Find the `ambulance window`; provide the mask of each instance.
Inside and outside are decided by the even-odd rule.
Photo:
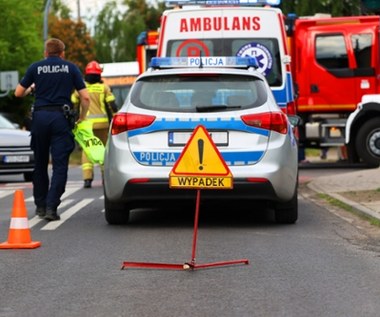
[[[202,56],[214,56],[218,55],[215,51],[214,44],[212,40],[202,39],[204,40],[172,40],[168,41],[167,48],[167,56],[173,57],[196,56],[200,56],[202,53]]]
[[[347,50],[345,44],[343,35],[332,35],[324,36],[326,35],[316,36],[316,53],[316,59],[319,64],[328,69],[337,69],[348,68],[349,64]]]
[[[259,71],[265,75],[268,82],[271,87],[278,87],[282,85],[283,81],[283,76],[281,68],[281,60],[278,40],[269,38],[258,39],[250,38],[231,39],[227,38],[218,38],[216,39],[205,39],[199,40],[195,39],[185,40],[169,40],[167,46],[167,52],[166,56],[176,57],[189,56],[250,56],[255,55],[259,60],[260,67]]]
[[[372,35],[370,34],[355,34],[351,36],[351,41],[356,61],[357,65],[357,68],[366,68],[371,67],[371,62],[372,40]]]
[[[279,47],[277,39],[265,38],[261,39],[257,38],[255,39],[234,39],[232,45],[232,55],[243,56],[254,56],[258,59],[259,65],[259,70],[266,78],[270,86],[281,86],[283,81],[282,79],[281,62]]]

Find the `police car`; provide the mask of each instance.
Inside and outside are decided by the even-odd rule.
[[[276,223],[295,223],[298,216],[298,202],[297,197],[298,181],[297,141],[293,133],[298,118],[287,116],[279,107],[264,76],[257,71],[257,62],[255,58],[237,57],[168,57],[151,59],[151,68],[137,78],[124,104],[114,117],[110,129],[105,155],[104,184],[105,212],[106,221],[110,224],[128,223],[131,209],[177,204],[181,206],[186,203],[195,204],[197,191],[191,188],[170,188],[169,177],[197,128],[202,127],[220,158],[232,175],[233,188],[225,189],[202,190],[201,201],[235,202],[240,205],[246,202],[265,201],[274,211]],[[256,206],[252,203],[252,213]]]

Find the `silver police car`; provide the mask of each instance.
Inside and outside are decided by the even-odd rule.
[[[264,201],[274,210],[275,220],[279,223],[296,223],[298,216],[298,202],[297,198],[298,182],[297,141],[294,134],[294,127],[297,123],[297,117],[290,118],[277,105],[271,90],[264,77],[255,70],[257,63],[256,58],[224,57],[182,57],[178,58],[153,58],[151,64],[151,68],[137,78],[124,104],[114,117],[110,129],[105,155],[104,181],[105,219],[110,224],[119,224],[128,223],[131,209],[189,203],[195,204],[196,189],[174,189],[169,187],[169,175],[181,155],[193,132],[200,125],[206,130],[233,177],[233,188],[226,190],[202,190],[202,201],[235,202],[240,205],[246,202]]]

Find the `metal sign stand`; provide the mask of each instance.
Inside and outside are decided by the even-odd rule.
[[[124,262],[122,268],[142,268],[163,269],[184,270],[222,266],[237,264],[249,264],[248,259],[243,259],[210,263],[202,264],[196,264],[196,249],[198,226],[200,199],[200,191],[206,185],[200,185],[201,176],[216,177],[225,180],[225,188],[232,188],[232,176],[226,164],[223,160],[216,146],[212,140],[210,135],[202,125],[197,126],[177,161],[174,165],[169,177],[169,184],[170,188],[182,187],[197,189],[195,217],[191,261],[183,264],[156,263],[136,262]],[[188,184],[184,186],[177,180],[184,175],[188,178],[192,178],[199,181],[195,182],[197,185],[191,186]],[[204,167],[208,166],[208,170]],[[203,164],[207,161],[207,164]]]
[[[186,262],[183,264],[157,263],[139,262],[128,262],[130,261],[123,262],[122,270],[126,268],[134,268],[157,269],[185,270],[192,270],[212,267],[233,265],[236,264],[244,264],[248,265],[249,263],[248,259],[243,259],[226,261],[216,262],[201,264],[196,264],[196,249],[198,226],[199,217],[200,195],[200,188],[197,191],[195,216],[193,236],[192,253],[190,262]]]

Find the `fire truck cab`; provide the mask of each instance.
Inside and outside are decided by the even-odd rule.
[[[139,66],[139,74],[143,73],[144,71],[148,69],[151,59],[157,55],[157,51],[159,32],[150,30],[151,31],[144,31],[139,34],[137,40],[136,52],[136,56]]]
[[[363,162],[370,166],[379,166],[380,158],[380,89],[379,16],[327,17],[313,17],[295,18],[291,15],[288,19],[288,33],[292,59],[292,70],[297,97],[297,114],[301,117],[304,124],[299,127],[300,136],[300,143],[307,147],[325,147],[346,145],[350,162]]]

